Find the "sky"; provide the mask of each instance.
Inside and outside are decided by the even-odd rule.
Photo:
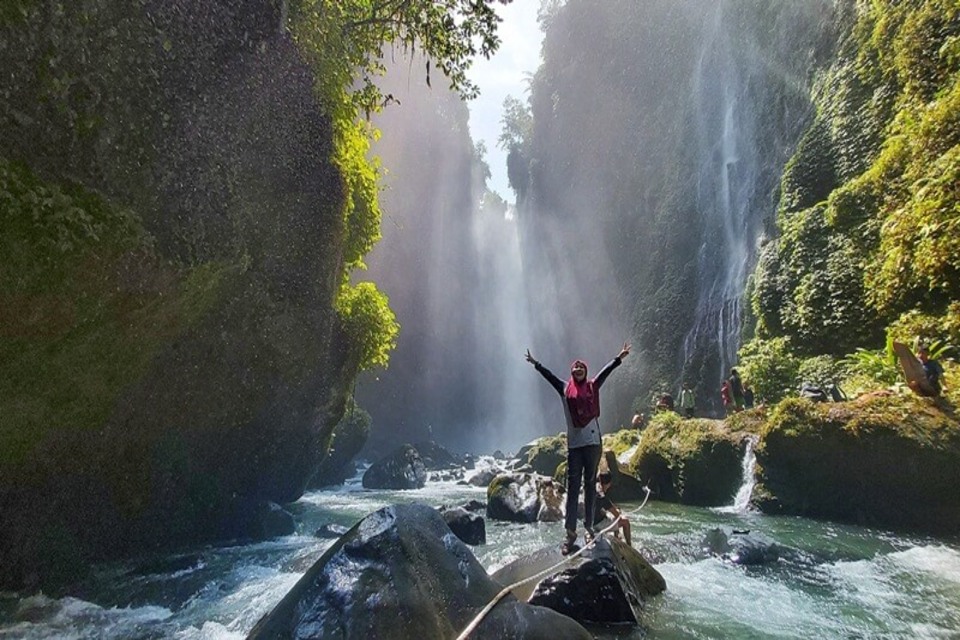
[[[515,198],[509,186],[506,173],[506,153],[497,147],[497,140],[501,131],[502,104],[509,94],[526,102],[527,96],[527,77],[535,72],[538,67],[542,34],[537,23],[537,14],[541,0],[514,0],[507,6],[497,5],[497,12],[503,20],[498,29],[502,42],[498,51],[489,61],[481,58],[475,61],[468,75],[480,88],[480,96],[469,103],[470,115],[470,132],[474,142],[484,141],[487,149],[487,159],[492,175],[487,186],[511,203]]]

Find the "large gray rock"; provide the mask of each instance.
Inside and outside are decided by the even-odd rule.
[[[519,598],[526,598],[529,603],[544,606],[585,623],[614,624],[637,624],[640,620],[644,602],[666,589],[665,579],[635,550],[613,536],[603,536],[579,558],[569,561],[569,567],[545,578],[531,590],[529,586],[512,592]],[[502,584],[509,584],[530,576],[562,560],[558,548],[551,547],[516,561],[493,574],[493,578]]]
[[[365,640],[407,640],[413,638],[455,638],[502,588],[489,577],[466,546],[452,534],[437,511],[425,504],[395,505],[377,511],[358,523],[315,563],[278,605],[258,622],[247,638],[255,640],[329,638]],[[531,640],[588,639],[592,636],[575,621],[553,611],[519,602],[510,594],[494,608],[470,637],[475,640],[509,638]]]
[[[457,537],[464,542],[471,545],[480,545],[486,543],[485,522],[484,518],[478,514],[461,507],[441,510],[441,514],[445,522]]]
[[[540,506],[539,489],[537,476],[526,473],[500,474],[488,485],[487,502],[487,517],[494,519],[525,523],[537,522]]]
[[[498,474],[498,470],[488,468],[487,469],[483,469],[476,472],[467,478],[466,482],[473,486],[482,487],[487,487]]]
[[[463,460],[453,454],[441,445],[432,440],[421,441],[416,442],[414,446],[420,454],[423,461],[424,465],[427,470],[443,470],[461,468]]]
[[[413,446],[406,444],[398,448],[390,455],[373,464],[363,475],[362,484],[364,488],[377,489],[414,489],[421,488],[426,484],[427,473],[419,453]]]
[[[764,534],[725,528],[715,528],[707,531],[702,546],[707,553],[736,564],[743,565],[759,565],[777,562],[782,555],[789,555],[790,550],[779,545],[773,540]]]
[[[608,495],[612,501],[617,502],[635,501],[642,500],[646,497],[646,490],[640,480],[624,471],[621,467],[614,451],[606,449],[603,454],[606,465],[612,476],[611,486]]]

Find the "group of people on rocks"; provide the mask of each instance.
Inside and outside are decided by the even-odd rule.
[[[587,378],[587,364],[582,360],[575,360],[571,365],[569,379],[563,381],[533,357],[528,349],[524,357],[559,394],[567,426],[567,480],[565,526],[566,535],[560,551],[565,555],[574,550],[578,535],[576,522],[581,484],[583,488],[585,506],[584,539],[589,544],[595,536],[597,528],[607,516],[614,518],[628,543],[630,539],[630,524],[606,496],[612,477],[609,472],[598,474],[601,457],[600,408],[600,388],[611,373],[630,352],[630,345],[625,342],[618,355],[601,369],[595,378]],[[721,386],[720,393],[726,414],[734,413],[754,407],[754,393],[750,386],[743,383],[737,370],[733,367]],[[924,347],[917,352],[928,380],[938,395],[942,388],[943,369],[936,360],[930,358],[928,350]],[[689,384],[684,382],[679,401],[679,412],[687,418],[694,417],[696,410],[696,398]],[[661,393],[654,407],[655,412],[676,411],[677,407],[671,394]],[[834,384],[828,392],[834,401],[845,400],[842,391]],[[646,417],[639,412],[632,420],[632,427],[642,429],[645,425]]]
[[[754,394],[751,387],[743,383],[736,369],[731,369],[729,377],[725,380],[721,386],[720,393],[724,409],[727,414],[741,411],[745,409],[753,408],[754,404]]]
[[[749,385],[743,383],[736,369],[731,369],[729,377],[725,379],[720,389],[721,398],[724,409],[727,414],[754,407],[754,391]],[[654,394],[654,414],[669,411],[678,413],[687,418],[694,418],[697,406],[695,394],[689,383],[684,382],[678,404],[669,392],[658,392]],[[634,428],[642,429],[647,421],[643,413],[637,413],[631,422]]]

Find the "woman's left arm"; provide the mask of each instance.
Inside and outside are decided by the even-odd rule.
[[[596,387],[599,388],[612,371],[621,364],[623,359],[629,354],[631,346],[627,343],[624,343],[623,347],[619,354],[610,362],[601,369],[594,382]]]

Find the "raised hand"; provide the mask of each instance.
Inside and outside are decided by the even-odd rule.
[[[536,366],[537,362],[533,357],[531,354],[529,349],[526,350],[525,359]]]
[[[621,351],[618,356],[621,360],[629,354],[631,347],[630,343],[625,342]]]

